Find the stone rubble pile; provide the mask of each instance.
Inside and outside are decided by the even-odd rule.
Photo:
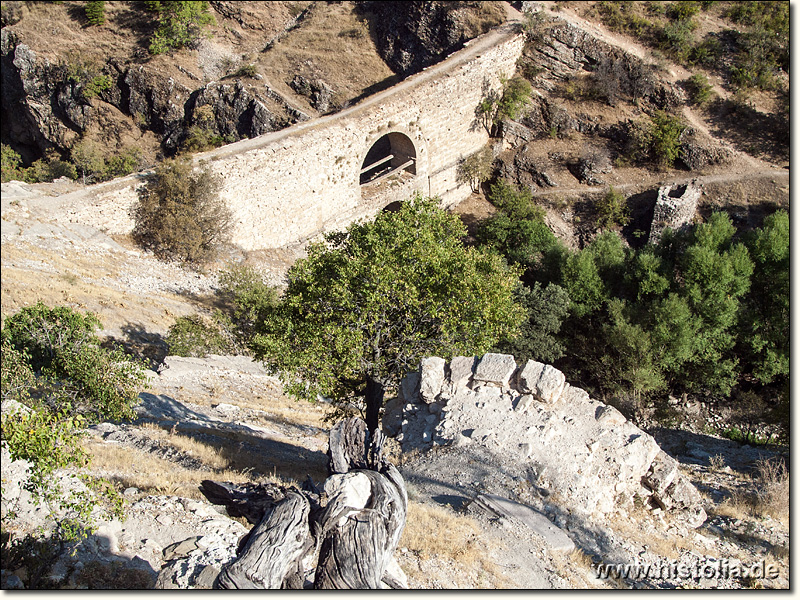
[[[668,510],[681,517],[691,527],[699,527],[706,519],[699,493],[678,468],[678,463],[663,451],[652,437],[631,423],[615,408],[591,398],[585,390],[569,385],[559,369],[531,360],[518,368],[514,356],[490,353],[481,357],[456,357],[448,364],[443,358],[431,357],[422,360],[419,371],[408,375],[401,384],[398,398],[387,404],[383,425],[388,434],[396,437],[405,451],[443,446],[478,444],[497,454],[527,465],[536,476],[535,488],[584,515],[596,517],[631,508],[637,501],[656,509]]]

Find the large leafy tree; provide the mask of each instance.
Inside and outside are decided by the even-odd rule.
[[[403,375],[416,368],[422,356],[437,355],[447,358],[459,354],[480,354],[493,347],[501,339],[514,336],[526,312],[514,301],[519,272],[494,253],[463,246],[462,240],[466,232],[458,218],[437,208],[436,200],[416,197],[406,202],[398,212],[382,212],[374,222],[353,224],[346,232],[327,235],[324,242],[310,245],[307,258],[298,261],[288,272],[288,285],[278,306],[259,324],[260,332],[253,341],[254,353],[283,378],[289,392],[300,398],[314,399],[319,395],[341,402],[364,400],[368,428],[376,429],[385,392],[394,389]]]
[[[789,264],[790,246],[788,213],[782,210],[767,217],[764,221],[763,227],[755,231],[749,241],[748,247],[756,266],[753,276],[753,292],[749,294],[745,305],[741,336],[743,353],[752,365],[753,375],[763,384],[771,383],[776,377],[789,375],[789,325],[790,305]]]

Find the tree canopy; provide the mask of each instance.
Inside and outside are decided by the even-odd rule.
[[[462,239],[467,232],[457,217],[437,208],[437,200],[415,196],[395,212],[382,212],[374,222],[352,224],[345,232],[328,234],[323,242],[310,245],[307,258],[298,261],[288,272],[288,285],[277,307],[266,315],[253,342],[254,353],[283,378],[291,394],[313,400],[319,395],[341,402],[354,401],[364,396],[369,429],[376,428],[384,393],[395,387],[406,373],[417,368],[422,356],[437,355],[447,358],[460,354],[482,354],[502,339],[514,337],[526,311],[515,300],[514,290],[519,286],[519,271],[493,252],[463,246]]]

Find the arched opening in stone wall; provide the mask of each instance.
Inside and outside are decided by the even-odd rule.
[[[361,167],[359,180],[361,185],[375,182],[383,179],[395,173],[406,172],[416,176],[416,151],[412,140],[407,136],[398,132],[393,132],[383,136],[376,141],[367,153]]]
[[[382,209],[382,211],[387,213],[396,212],[400,211],[402,208],[404,203],[401,201],[394,201],[389,204]]]

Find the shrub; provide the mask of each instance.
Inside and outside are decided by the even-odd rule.
[[[121,507],[119,499],[105,481],[80,477],[86,487],[61,486],[56,475],[57,469],[85,467],[89,459],[79,444],[85,427],[102,419],[122,419],[134,417],[133,406],[145,377],[144,368],[117,349],[104,349],[93,331],[101,324],[92,313],[81,314],[67,307],[48,308],[40,302],[4,319],[2,333],[2,400],[19,402],[21,407],[2,414],[2,440],[8,447],[12,460],[23,459],[31,462],[29,477],[23,486],[37,502],[44,502],[55,525],[53,537],[57,542],[81,539],[93,525],[92,510],[108,499],[112,511],[118,515]],[[13,511],[3,518],[14,519]]]
[[[220,274],[219,281],[221,296],[230,303],[229,318],[235,329],[235,333],[238,340],[245,344],[249,344],[257,332],[256,325],[265,319],[267,314],[278,305],[279,300],[277,290],[264,282],[261,276],[251,267],[244,265],[237,265]]]
[[[679,0],[671,3],[669,7],[668,14],[671,19],[680,20],[688,20],[700,12],[701,7],[699,2],[688,0]]]
[[[24,171],[21,167],[21,156],[8,145],[2,144],[0,152],[0,171],[1,175],[0,179],[3,183],[14,180],[24,180],[25,176]]]
[[[694,104],[702,106],[708,103],[714,95],[713,89],[706,76],[701,73],[695,73],[686,82],[686,86],[689,93],[690,101]]]
[[[112,419],[125,419],[133,417],[132,405],[137,401],[138,391],[144,379],[142,366],[131,360],[120,350],[103,348],[94,332],[100,325],[100,321],[91,313],[81,314],[68,307],[49,308],[40,302],[4,319],[3,336],[16,351],[21,352],[37,377],[43,378],[38,383],[59,382],[47,397],[46,403],[55,410],[64,409],[87,420]]]
[[[220,180],[207,170],[194,172],[190,163],[182,160],[170,160],[160,164],[140,192],[138,201],[133,208],[134,229],[133,236],[137,242],[163,259],[175,259],[191,263],[200,263],[213,260],[229,236],[232,216],[229,209],[219,197]]]
[[[598,202],[596,206],[598,217],[598,225],[603,228],[616,224],[624,226],[630,222],[630,212],[629,208],[626,204],[624,195],[610,186],[607,192]]]
[[[487,146],[462,160],[457,169],[457,177],[460,183],[468,183],[473,191],[477,191],[482,183],[489,180],[493,173],[493,159],[491,147]]]
[[[238,70],[234,73],[233,77],[240,77],[255,78],[258,72],[255,65],[250,64],[244,65],[238,68]]]
[[[643,163],[651,163],[662,169],[671,168],[679,156],[680,150],[680,139],[685,127],[679,117],[659,110],[650,117],[650,122],[633,123],[629,126],[627,145],[627,154],[630,159]]]
[[[532,88],[529,82],[521,77],[514,77],[509,80],[501,76],[502,94],[491,92],[481,101],[476,109],[476,115],[490,135],[495,135],[499,125],[504,118],[516,119],[530,99]]]
[[[238,354],[236,345],[232,341],[230,331],[226,331],[224,319],[215,318],[212,322],[198,315],[179,317],[169,330],[165,339],[171,355],[186,357],[205,357],[210,354]]]
[[[141,151],[137,148],[132,147],[124,149],[120,152],[115,154],[108,158],[104,166],[103,175],[103,179],[108,179],[123,176],[139,170],[141,168],[142,158]]]
[[[182,1],[150,1],[145,3],[147,9],[158,14],[159,24],[150,41],[149,48],[150,54],[162,54],[171,50],[176,50],[193,45],[203,34],[203,30],[214,23],[215,19],[208,11],[208,1],[201,1],[186,0]]]
[[[88,0],[84,8],[85,14],[88,20],[91,25],[103,25],[105,22],[105,2],[101,0]]]
[[[666,25],[661,32],[661,39],[660,46],[666,53],[671,54],[678,62],[685,62],[688,58],[693,47],[693,32],[696,26],[695,23],[689,20],[676,20]]]
[[[29,183],[44,182],[51,182],[61,177],[66,177],[70,179],[77,179],[77,171],[74,165],[54,157],[46,159],[40,159],[36,161],[27,169],[25,169],[24,174],[25,181]]]

